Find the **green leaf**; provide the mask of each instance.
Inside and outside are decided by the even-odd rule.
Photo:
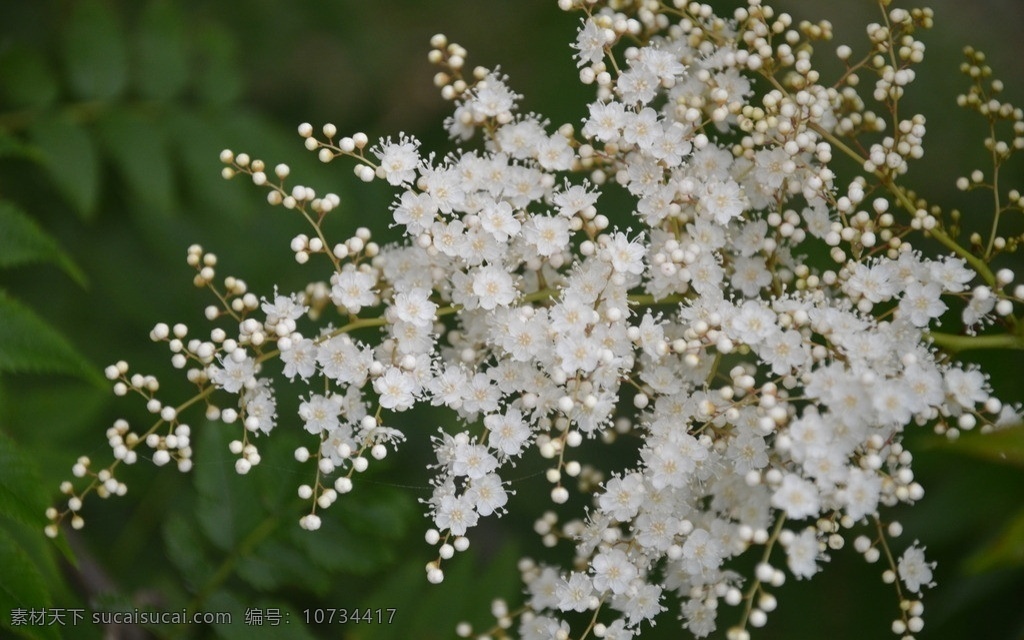
[[[332,509],[323,515],[321,529],[312,533],[295,528],[289,532],[295,544],[304,550],[312,562],[328,570],[365,575],[381,570],[396,561],[398,554],[397,540],[404,534],[415,511],[411,499],[404,493],[393,488],[362,483],[352,493],[342,496]]]
[[[39,531],[48,523],[44,514],[49,502],[37,470],[30,456],[23,450],[6,434],[0,431],[0,514],[34,527]]]
[[[361,483],[352,493],[346,495],[344,500],[339,500],[338,507],[342,519],[354,532],[388,540],[396,540],[401,538],[409,528],[410,522],[418,516],[414,501],[406,492],[394,487]]]
[[[251,205],[253,200],[249,197],[256,193],[251,190],[240,190],[238,184],[232,184],[221,176],[223,165],[219,159],[220,150],[230,145],[225,131],[218,119],[205,114],[199,114],[182,111],[169,112],[165,123],[168,133],[168,142],[171,146],[181,176],[182,188],[186,198],[194,199],[196,205],[241,223],[245,217],[251,217],[257,209]]]
[[[38,149],[31,145],[23,142],[19,139],[0,130],[0,158],[13,157],[27,158],[34,161],[42,161],[42,155]]]
[[[123,29],[119,23],[116,15],[106,3],[95,0],[85,0],[73,4],[64,27],[64,64],[72,90],[81,99],[110,100],[119,96],[125,89],[128,71],[128,58]]]
[[[0,372],[21,373],[50,373],[67,374],[102,385],[102,379],[95,370],[64,337],[30,309],[0,291]]]
[[[164,523],[161,531],[168,556],[188,584],[191,590],[197,589],[209,580],[214,572],[204,550],[203,540],[198,530],[183,516],[177,513],[172,513]]]
[[[98,198],[100,181],[100,166],[95,144],[87,130],[65,117],[57,116],[39,119],[30,130],[30,137],[41,153],[44,165],[49,169],[51,179],[64,197],[83,218],[90,219],[95,212]]]
[[[56,627],[33,626],[31,630],[11,625],[11,618],[15,610],[36,610],[49,608],[52,603],[42,574],[23,549],[4,527],[0,527],[0,565],[3,569],[4,580],[0,580],[0,609],[3,613],[0,619],[4,628],[14,631],[29,631],[33,637],[59,638]]]
[[[86,277],[65,252],[61,250],[56,241],[38,226],[33,219],[12,203],[0,201],[0,268],[9,268],[16,265],[37,262],[50,262],[58,265],[77,283],[83,287],[86,283]]]
[[[1001,429],[986,434],[978,433],[971,433],[963,434],[957,441],[943,441],[939,446],[953,452],[975,456],[989,461],[1018,466],[1024,466],[1024,423]]]
[[[43,55],[37,50],[16,44],[7,49],[0,57],[0,88],[7,103],[11,106],[32,109],[41,109],[53,104],[58,97],[59,85],[52,70]]]
[[[127,183],[141,208],[151,213],[166,215],[173,209],[175,199],[173,170],[161,128],[155,120],[126,110],[114,110],[105,114],[98,123],[98,133],[107,152],[121,175]]]
[[[303,615],[286,603],[272,600],[262,600],[254,604],[234,593],[226,591],[218,591],[212,595],[204,606],[205,610],[230,612],[232,616],[232,624],[216,624],[211,627],[216,636],[228,640],[274,639],[284,637],[299,640],[312,640],[316,637],[305,628]],[[266,612],[271,609],[276,610],[280,617],[278,625],[271,625],[266,618]],[[335,633],[331,637],[338,637]],[[262,624],[257,623],[262,619]]]
[[[228,449],[228,443],[238,435],[237,431],[226,425],[211,423],[201,429],[194,468],[195,482],[199,498],[196,513],[202,531],[219,550],[227,552],[233,550],[260,522],[262,513],[254,489],[245,477],[238,475],[234,468],[235,458]]]
[[[998,569],[1024,566],[1024,509],[1019,509],[990,543],[967,559],[966,564],[966,570],[971,573],[981,573]]]
[[[167,100],[180,94],[188,79],[189,69],[184,34],[184,21],[176,4],[165,0],[157,0],[149,3],[143,11],[136,36],[136,55],[134,59],[135,84],[144,96],[158,100]]]
[[[422,638],[450,638],[457,622],[469,620],[477,627],[493,624],[493,619],[488,616],[490,602],[496,597],[503,597],[511,603],[515,602],[522,585],[517,563],[522,554],[515,544],[504,544],[496,554],[484,565],[475,550],[459,554],[445,565],[445,581],[440,585],[431,585],[427,583],[423,569],[415,563],[405,562],[388,575],[385,580],[358,602],[358,607],[364,609],[397,609],[392,624],[359,626],[358,632],[351,633],[352,640],[400,640],[411,637]],[[435,635],[430,636],[422,631],[433,628]]]
[[[201,101],[209,106],[224,107],[236,101],[241,94],[243,87],[242,74],[238,68],[236,46],[232,33],[215,23],[204,22],[197,26],[196,42],[200,59],[197,65],[196,90]]]

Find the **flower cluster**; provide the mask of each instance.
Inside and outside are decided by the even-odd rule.
[[[425,573],[432,583],[444,580],[444,563],[466,547],[479,520],[504,514],[512,491],[508,471],[527,455],[547,459],[552,507],[535,525],[546,545],[571,545],[575,558],[563,567],[522,560],[526,604],[514,613],[498,601],[493,630],[459,627],[462,636],[631,639],[666,613],[699,638],[720,625],[721,603],[739,608],[727,636],[739,640],[766,623],[786,576],[809,579],[848,541],[871,563],[884,558],[901,606],[892,630],[908,637],[923,627],[920,591],[931,585],[932,567],[916,544],[896,560],[889,546],[902,528],[881,518],[881,509],[922,498],[901,434],[915,423],[948,435],[1010,421],[1020,411],[993,398],[983,372],[949,359],[940,348],[964,337],[933,331],[958,306],[969,332],[994,324],[1013,328],[1024,291],[1008,270],[991,271],[990,261],[1018,242],[998,235],[998,210],[990,241],[971,239],[974,250],[961,247],[942,212],[909,193],[898,180],[923,152],[924,117],[900,115],[897,106],[924,54],[918,33],[932,24],[930,10],[885,9],[860,60],[844,44],[836,52],[846,71],[827,84],[811,62],[815,46],[831,38],[830,24],[799,23],[754,0],[723,18],[701,3],[559,1],[562,9],[584,11],[574,46],[580,80],[596,89],[580,125],[553,123],[517,108],[521,98],[499,70],[466,67],[466,50],[436,35],[430,59],[441,68],[434,80],[455,109],[444,125],[459,149],[438,158],[406,133],[371,144],[364,133],[340,137],[334,125],[298,127],[306,147],[325,162],[352,157],[358,179],[385,181],[396,190],[390,212],[405,241],[380,247],[365,227],[343,242],[329,243],[320,223],[341,204],[338,196],[286,184],[290,169],[225,150],[225,178],[243,174],[268,191],[268,202],[298,212],[313,230],[290,240],[296,262],[315,270],[306,290],[258,299],[239,278],[216,279],[216,257],[196,246],[188,250],[196,284],[214,292],[209,339],[187,339],[188,327],[157,324],[150,337],[166,344],[199,393],[177,408],[156,400],[157,383],[120,363],[107,370],[118,394],[140,393],[159,420],[142,435],[120,422],[108,433],[116,460],[130,465],[141,442],[153,449],[152,460],[190,468],[189,428],[179,417],[191,404],[205,404],[207,418],[240,426],[231,448],[241,475],[260,463],[257,438],[300,423],[312,440],[294,456],[314,466],[315,482],[298,488],[311,507],[299,524],[317,530],[318,513],[353,488],[352,478],[410,438],[426,443],[399,415],[422,403],[447,407],[455,418],[432,437],[427,542],[438,548]],[[960,101],[987,117],[1012,121],[1013,138],[989,144],[1000,162],[1024,145],[1022,112],[998,101],[994,82]],[[94,475],[81,459],[74,475],[93,479],[85,489],[67,483],[68,511],[51,511],[51,535],[68,512],[78,527],[82,495],[123,493],[111,467]],[[261,365],[279,358],[284,377],[310,384],[295,416],[278,416],[274,385]],[[634,442],[620,469],[598,471],[581,458],[579,444],[591,440]],[[619,191],[633,202],[631,213],[603,210],[604,192]],[[940,241],[951,253],[929,258],[911,243],[922,235]],[[860,174],[841,179],[832,155],[855,158]],[[729,561],[749,553],[762,559],[744,576]],[[590,507],[573,517],[562,515],[575,495]],[[984,186],[981,175],[963,180],[963,189]],[[1021,194],[1012,191],[1006,209],[1021,207]]]

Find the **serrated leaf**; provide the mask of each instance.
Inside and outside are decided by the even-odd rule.
[[[963,434],[957,441],[943,441],[940,446],[944,449],[954,452],[971,455],[991,461],[1019,466],[1024,466],[1024,423],[1001,429],[986,434],[976,433]]]
[[[312,533],[297,529],[291,530],[291,537],[295,544],[300,547],[311,560],[327,570],[362,575],[370,574],[387,566],[395,560],[397,550],[394,545],[368,535],[354,533],[347,525],[340,522],[333,516],[325,516],[318,531]]]
[[[47,522],[44,512],[49,503],[37,470],[30,456],[4,433],[0,432],[0,515],[6,516],[42,531]]]
[[[329,587],[330,577],[315,561],[303,555],[296,546],[286,542],[269,541],[259,546],[253,553],[245,555],[238,560],[236,568],[237,575],[254,588],[261,591],[269,591],[286,587],[300,588],[304,591],[315,593],[323,593]]]
[[[95,212],[98,198],[100,181],[99,160],[95,145],[88,131],[66,118],[58,116],[40,119],[30,129],[30,137],[41,153],[43,163],[49,170],[50,177],[64,197],[83,218],[90,219]]]
[[[254,554],[249,554],[238,561],[236,571],[239,577],[255,589],[262,591],[270,591],[280,586],[284,577],[281,573],[282,568],[275,558]]]
[[[981,573],[998,569],[1024,566],[1024,508],[1017,511],[1003,527],[997,536],[983,548],[966,560],[966,570],[971,573]]]
[[[5,628],[16,630],[11,624],[14,612],[18,610],[36,610],[50,608],[51,598],[46,588],[45,581],[40,571],[13,537],[4,528],[0,526],[0,567],[3,567],[3,580],[0,580],[0,611],[3,611],[2,623]],[[52,633],[40,633],[40,637],[58,638],[55,627]],[[48,628],[39,626],[40,630]]]
[[[428,638],[421,630],[436,629],[436,638],[448,638],[458,621],[467,620],[483,625],[492,623],[494,618],[488,619],[489,605],[495,597],[503,597],[513,602],[522,586],[517,564],[521,554],[515,545],[507,544],[483,566],[477,554],[471,549],[468,553],[460,554],[446,566],[445,581],[440,585],[428,585],[422,567],[406,562],[389,574],[385,581],[359,601],[358,607],[371,610],[391,608],[397,610],[391,624],[360,627],[352,636],[353,640],[401,640],[409,637]],[[447,604],[438,604],[433,598],[443,601],[448,597]]]
[[[198,74],[195,80],[195,87],[201,101],[210,106],[222,107],[230,105],[238,99],[243,89],[242,78],[237,62],[237,48],[231,32],[214,23],[205,22],[197,26],[195,40],[199,54]]]
[[[114,397],[108,390],[108,381],[96,372],[96,384],[87,384],[75,379],[16,379],[7,377],[0,386],[0,421],[6,430],[26,450],[30,452],[42,478],[62,477],[68,470],[68,461],[81,454],[80,445],[75,442],[76,434],[90,433],[100,421],[100,412],[112,402]],[[66,407],[74,407],[76,411],[67,411]]]
[[[33,109],[42,109],[54,103],[58,97],[59,85],[55,75],[43,55],[39,51],[15,44],[0,55],[0,88],[6,101],[10,106]]]
[[[56,264],[81,286],[85,286],[86,279],[84,274],[64,251],[60,249],[56,241],[36,224],[34,220],[12,203],[0,201],[0,268],[9,268],[16,265],[37,262],[48,262]]]
[[[30,309],[0,291],[0,372],[19,373],[49,373],[66,374],[99,384],[102,380],[93,368],[64,337]]]
[[[282,541],[271,540],[261,546],[253,556],[272,567],[275,573],[275,580],[282,586],[290,585],[311,593],[319,595],[325,594],[330,588],[333,576],[330,571],[319,562],[317,558],[311,558],[303,554],[301,547],[294,543],[286,536]],[[239,574],[248,579],[240,567]],[[248,580],[254,587],[261,588],[252,581]],[[316,535],[309,532],[301,532],[310,535]],[[240,566],[245,562],[244,558],[239,564]]]
[[[254,489],[246,478],[238,475],[234,468],[235,459],[228,449],[228,443],[236,436],[226,426],[219,424],[207,424],[200,432],[194,468],[194,480],[199,498],[196,513],[202,531],[215,546],[222,551],[228,552],[234,549],[248,532],[252,531],[260,522],[260,515]]]
[[[168,556],[192,590],[207,582],[213,573],[210,563],[205,555],[203,542],[199,531],[183,516],[173,512],[164,523],[161,531]]]
[[[204,610],[232,612],[232,620],[230,624],[216,624],[211,627],[216,636],[228,640],[246,640],[266,638],[271,639],[286,637],[290,640],[311,640],[316,637],[309,632],[303,623],[303,615],[288,604],[272,600],[261,600],[254,605],[231,592],[222,590],[213,594],[204,605]],[[278,625],[270,624],[266,614],[268,610],[276,610]],[[335,633],[329,637],[338,637]]]
[[[161,128],[157,122],[127,110],[114,110],[104,115],[98,123],[98,131],[105,150],[128,185],[141,207],[133,207],[136,211],[165,215],[173,209],[175,199],[173,170]]]
[[[189,198],[193,198],[206,209],[239,222],[246,216],[251,216],[256,209],[251,206],[251,191],[238,190],[238,185],[231,184],[220,176],[223,165],[219,159],[220,150],[229,145],[224,129],[216,119],[208,116],[181,111],[169,113],[165,122],[168,133],[168,141],[172,148],[181,176],[182,187]]]
[[[189,68],[185,43],[184,21],[177,5],[167,0],[156,0],[148,3],[142,14],[135,39],[134,76],[135,84],[143,95],[158,100],[167,100],[181,93],[188,79]]]
[[[415,503],[408,493],[393,487],[379,485],[361,484],[356,491],[346,495],[344,500],[339,501],[338,507],[342,520],[355,532],[383,539],[394,540],[400,539],[406,531],[411,521],[416,515]]]
[[[128,58],[123,29],[112,9],[105,3],[95,0],[84,0],[74,4],[64,26],[64,63],[70,85],[76,96],[86,99],[110,100],[120,95],[126,87],[128,72]]]

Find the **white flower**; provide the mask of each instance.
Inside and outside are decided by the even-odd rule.
[[[946,390],[957,404],[964,409],[971,409],[977,404],[983,403],[989,398],[985,376],[978,369],[963,369],[951,366],[945,373],[945,384]]]
[[[568,637],[569,625],[564,621],[560,621],[548,616],[542,616],[528,617],[524,616],[519,628],[519,636],[521,640],[550,640],[554,638],[564,637]]]
[[[269,380],[264,378],[258,380],[253,387],[243,389],[240,398],[240,406],[244,408],[246,416],[246,427],[250,428],[250,420],[254,421],[256,427],[249,430],[258,431],[268,435],[276,425],[276,401]]]
[[[562,611],[576,611],[580,612],[589,610],[594,589],[592,579],[585,574],[578,572],[572,572],[568,580],[561,580],[556,589],[556,595],[559,599],[558,609]]]
[[[605,485],[604,492],[598,497],[598,504],[604,512],[620,522],[627,522],[635,516],[643,502],[646,494],[643,477],[638,473],[634,472],[621,477],[615,476]]]
[[[551,136],[545,137],[536,147],[536,154],[537,160],[541,167],[549,171],[563,171],[571,168],[575,157],[575,153],[567,138],[559,132]]]
[[[716,630],[716,620],[718,608],[713,608],[708,606],[704,598],[691,598],[686,601],[682,607],[682,614],[685,621],[684,627],[696,637],[701,638],[706,637]]]
[[[527,117],[520,120],[512,122],[499,128],[495,135],[495,139],[502,152],[514,158],[523,159],[536,157],[540,146],[547,136],[543,126],[536,117]],[[480,185],[488,189],[496,189],[490,193],[496,196],[500,194],[500,185]],[[496,175],[492,176],[500,182],[504,176],[500,174]]]
[[[390,137],[384,140],[372,150],[379,160],[379,168],[390,185],[394,186],[411,183],[416,178],[416,169],[421,162],[418,153],[419,141],[414,138],[401,134],[398,143],[393,143]]]
[[[448,495],[443,496],[438,504],[434,518],[436,526],[443,531],[450,531],[452,535],[458,536],[465,535],[468,529],[476,525],[480,515],[475,511],[472,498],[464,494],[460,496]]]
[[[932,580],[933,575],[932,571],[937,563],[925,561],[924,548],[918,547],[915,540],[915,545],[908,548],[898,560],[898,573],[906,588],[911,592],[920,594],[922,587],[934,587]]]
[[[637,113],[628,110],[624,117],[624,123],[622,137],[627,143],[634,144],[643,149],[651,149],[655,143],[664,133],[663,128],[654,109],[647,107]]]
[[[381,407],[397,411],[403,411],[412,407],[415,400],[414,394],[418,386],[411,374],[396,367],[389,367],[382,375],[374,380],[373,385],[375,391],[379,394]]]
[[[467,442],[462,442],[455,446],[451,467],[452,474],[457,477],[465,476],[471,479],[479,479],[495,470],[499,462],[492,456],[485,445],[471,444]]]
[[[600,63],[604,56],[604,48],[614,40],[614,32],[599,27],[594,20],[591,18],[584,21],[583,26],[579,29],[576,40],[572,47],[578,51],[575,55],[578,59],[577,66],[581,66]]]
[[[644,248],[637,240],[631,241],[624,234],[620,232],[612,236],[606,248],[606,254],[614,270],[619,273],[642,274],[644,269],[643,260],[645,252]]]
[[[392,308],[398,319],[419,326],[427,326],[431,324],[435,317],[437,306],[429,300],[430,291],[422,288],[414,288],[406,292],[398,293],[395,297]]]
[[[900,300],[898,308],[899,315],[908,319],[915,327],[926,327],[932,319],[937,318],[945,312],[947,307],[940,298],[942,291],[939,285],[934,283],[929,283],[923,286],[913,286],[907,289]]]
[[[741,256],[734,261],[733,268],[733,274],[730,281],[733,287],[741,291],[746,298],[757,298],[762,290],[772,283],[772,274],[766,267],[765,259],[760,256],[745,257]]]
[[[432,197],[425,193],[418,193],[411,190],[403,192],[398,202],[393,207],[393,218],[396,223],[405,225],[410,235],[416,235],[430,228],[435,219],[438,208]]]
[[[288,296],[280,295],[275,295],[273,303],[264,300],[261,306],[261,308],[266,315],[266,326],[273,327],[282,322],[291,321],[290,325],[292,332],[295,326],[294,321],[300,318],[309,309],[300,302],[300,298],[296,293]]]
[[[308,379],[316,373],[316,363],[318,347],[313,340],[303,338],[298,340],[292,340],[290,348],[285,349],[282,345],[281,352],[281,360],[284,365],[283,374],[291,380],[297,375],[304,380]]]
[[[840,492],[840,498],[845,505],[846,512],[852,519],[857,520],[877,512],[882,484],[882,480],[876,473],[860,469],[851,469],[848,476],[844,490]]]
[[[731,220],[740,216],[746,207],[746,203],[740,185],[730,178],[723,180],[712,180],[708,181],[700,198],[702,210],[709,214],[719,225],[725,225]]]
[[[653,620],[655,616],[668,609],[660,604],[663,588],[658,584],[644,583],[633,585],[627,592],[616,597],[613,602],[613,607],[625,613],[627,620],[627,624],[633,628],[645,620]]]
[[[257,366],[254,358],[248,357],[238,359],[229,357],[221,359],[221,367],[209,366],[210,378],[214,384],[230,393],[238,393],[245,387],[255,382],[255,375],[257,371]]]
[[[596,554],[590,563],[594,573],[593,586],[599,592],[611,591],[616,594],[625,592],[634,578],[638,575],[638,569],[621,549],[615,548]]]
[[[521,227],[520,222],[514,217],[511,205],[503,201],[485,204],[478,215],[483,229],[489,233],[499,242],[506,242],[510,236],[514,236],[518,234]]]
[[[589,138],[595,138],[605,143],[614,142],[618,140],[626,120],[626,112],[623,104],[616,101],[606,103],[596,102],[589,106],[590,117],[586,122],[582,130],[583,135]]]
[[[787,559],[787,564],[794,576],[798,578],[809,578],[819,571],[819,567],[816,561],[820,554],[819,545],[814,528],[806,528],[785,547]]]
[[[588,373],[592,371],[598,366],[601,356],[601,350],[593,335],[588,335],[584,333],[571,333],[556,341],[555,352],[560,361],[559,367],[567,374],[573,375],[577,372]]]
[[[486,310],[492,310],[496,307],[509,305],[515,300],[516,292],[512,277],[506,270],[496,266],[487,266],[474,270],[473,275],[473,293],[477,296],[480,307]]]
[[[569,222],[565,217],[557,216],[538,216],[530,217],[523,227],[523,237],[531,244],[538,255],[547,257],[560,252],[566,249],[570,241]]]
[[[316,355],[316,361],[324,375],[331,379],[344,384],[350,384],[360,387],[365,382],[372,359],[372,353],[367,349],[361,349],[346,333],[321,342]]]
[[[627,104],[647,104],[655,97],[660,86],[660,80],[655,74],[642,66],[631,66],[629,69],[619,75],[616,83],[616,87],[623,102]]]
[[[700,575],[718,569],[724,559],[725,551],[720,542],[706,530],[702,528],[692,530],[682,547],[682,559],[684,570],[693,575]]]
[[[347,268],[340,273],[334,273],[331,277],[331,301],[336,305],[344,308],[351,313],[358,314],[364,307],[373,305],[378,301],[373,289],[376,285],[376,273]]]
[[[509,89],[506,83],[506,78],[495,73],[489,73],[483,81],[477,84],[467,105],[473,111],[486,117],[509,116],[514,108],[516,101],[521,97]]]
[[[820,509],[820,502],[818,492],[814,484],[795,474],[788,473],[784,476],[780,487],[772,494],[771,501],[772,506],[785,511],[788,518],[796,520],[817,515]]]
[[[299,407],[298,413],[304,422],[304,427],[308,432],[315,434],[336,429],[339,425],[339,417],[341,408],[336,396],[327,396],[314,394],[307,400],[302,402]]]
[[[479,515],[485,517],[493,513],[502,511],[508,500],[508,495],[498,474],[490,473],[480,478],[474,479],[470,482],[465,494],[469,500],[471,500],[476,511]]]
[[[527,585],[527,590],[530,595],[529,604],[533,609],[538,611],[550,608],[557,608],[560,601],[557,591],[561,581],[559,574],[552,567],[543,567],[540,571],[538,576],[534,577]]]
[[[490,414],[484,418],[484,425],[489,430],[487,445],[508,457],[518,456],[522,451],[523,447],[531,435],[530,429],[519,410],[515,408],[510,408],[503,414]]]

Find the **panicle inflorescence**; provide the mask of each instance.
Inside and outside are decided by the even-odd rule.
[[[800,22],[755,0],[723,17],[701,3],[561,1],[559,7],[584,13],[573,47],[581,81],[596,91],[581,124],[560,124],[517,110],[520,97],[500,70],[467,66],[467,51],[440,34],[431,39],[435,84],[454,109],[444,126],[459,150],[439,157],[422,152],[420,140],[405,133],[372,143],[362,132],[340,137],[334,124],[298,126],[306,148],[324,162],[349,157],[360,181],[382,180],[396,190],[390,213],[404,241],[380,247],[366,227],[332,245],[321,223],[342,205],[339,196],[288,183],[291,169],[225,150],[223,177],[248,176],[273,205],[298,212],[310,227],[289,241],[295,260],[315,273],[304,290],[259,298],[237,277],[216,278],[217,257],[194,245],[186,255],[196,284],[217,299],[203,314],[216,325],[207,338],[191,337],[186,325],[156,324],[150,338],[169,345],[172,367],[185,370],[198,394],[178,407],[157,400],[158,383],[118,362],[106,371],[117,395],[139,394],[157,420],[140,434],[121,419],[107,432],[115,462],[97,473],[83,457],[72,470],[88,484],[64,483],[67,510],[50,509],[48,535],[66,518],[80,528],[82,497],[124,493],[115,467],[136,462],[140,445],[155,464],[191,468],[190,430],[181,413],[201,402],[207,418],[236,426],[239,436],[228,445],[241,475],[261,462],[255,440],[279,428],[302,428],[311,440],[293,453],[312,478],[296,490],[310,508],[298,524],[318,530],[322,512],[355,487],[353,479],[409,438],[433,449],[426,540],[437,556],[424,564],[428,581],[438,583],[481,519],[505,514],[514,491],[509,470],[529,455],[545,460],[552,504],[533,524],[545,547],[569,547],[574,558],[562,566],[520,560],[526,602],[515,610],[495,600],[493,629],[479,632],[462,623],[458,636],[544,638],[630,638],[665,615],[669,601],[687,631],[700,638],[716,630],[725,605],[739,609],[725,635],[738,640],[766,624],[787,578],[809,579],[849,543],[895,587],[900,610],[892,631],[907,638],[923,628],[920,591],[932,585],[932,568],[916,542],[897,558],[889,546],[903,530],[882,511],[923,498],[901,436],[913,424],[948,435],[1010,423],[1021,411],[992,398],[985,373],[948,357],[982,327],[1006,328],[1005,343],[1019,346],[1016,314],[1024,294],[1012,271],[989,265],[1000,252],[1015,250],[1020,240],[999,235],[999,215],[1024,204],[1016,189],[1001,199],[996,177],[1003,161],[1024,144],[1024,116],[996,97],[1003,89],[975,50],[963,69],[975,84],[959,101],[990,121],[994,173],[961,179],[961,189],[989,188],[996,196],[991,238],[959,244],[959,213],[945,214],[899,182],[923,151],[926,119],[900,110],[925,50],[918,33],[932,25],[932,11],[883,7],[883,21],[868,26],[865,52],[838,45],[841,75],[827,83],[815,65],[815,48],[834,37],[829,22]],[[261,365],[279,359],[283,377],[306,384],[296,416],[278,416],[275,385]],[[422,403],[449,409],[453,422],[429,437],[397,416]],[[617,447],[629,467],[605,469],[585,460],[587,439]],[[606,189],[628,195],[632,211],[613,212],[598,202]],[[950,253],[930,258],[913,245],[918,236],[935,238]],[[966,336],[935,330],[959,306]],[[730,560],[748,553],[760,558],[750,576],[737,573]],[[855,175],[840,175],[832,162],[843,155],[855,162]],[[994,127],[1009,121],[1013,138],[1000,142]]]

